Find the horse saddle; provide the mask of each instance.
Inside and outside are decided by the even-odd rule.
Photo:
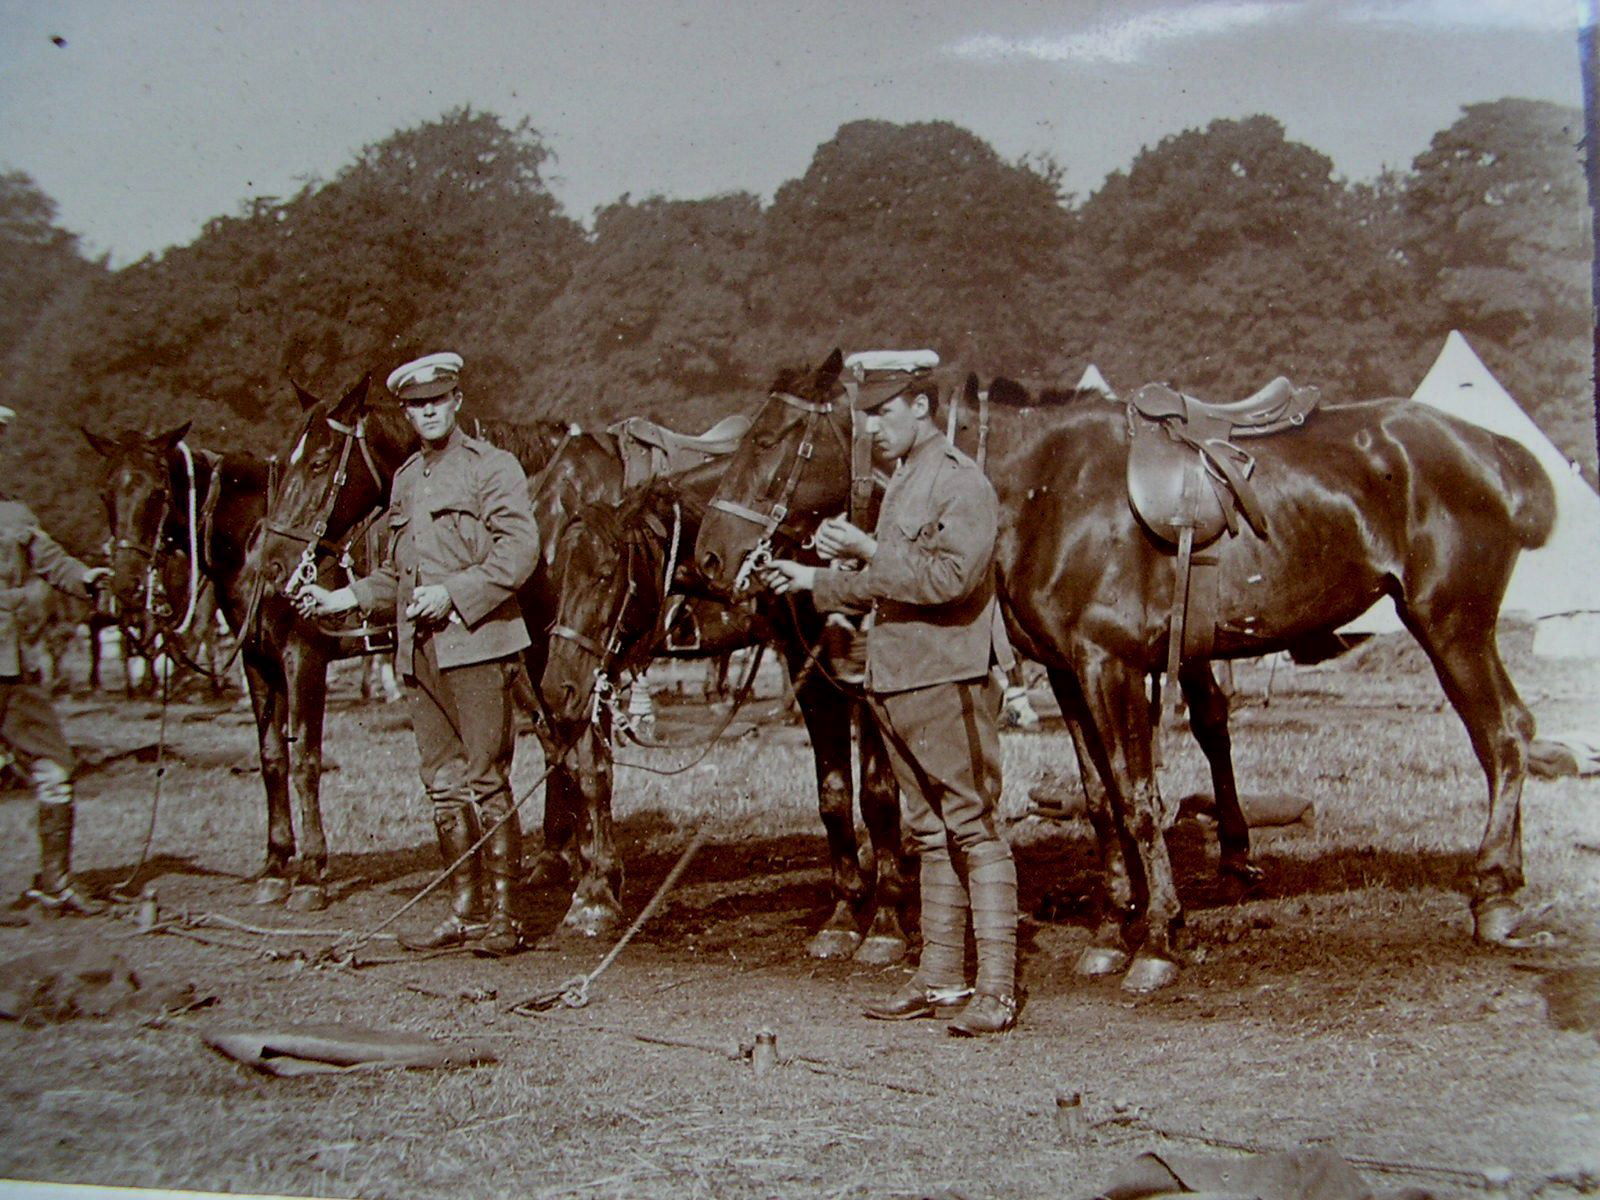
[[[1217,538],[1225,526],[1231,534],[1239,532],[1239,512],[1260,537],[1268,535],[1267,518],[1250,482],[1256,459],[1235,443],[1237,439],[1257,438],[1300,427],[1320,401],[1316,387],[1297,388],[1282,375],[1251,396],[1238,402],[1215,404],[1182,394],[1164,384],[1147,384],[1132,395],[1127,406],[1131,440],[1127,472],[1128,495],[1135,512],[1153,533],[1170,543],[1177,543],[1185,527],[1193,531],[1193,545],[1202,546]]]
[[[615,437],[624,463],[624,487],[632,487],[664,475],[677,473],[713,458],[729,454],[736,448],[751,424],[751,418],[743,414],[733,414],[723,419],[702,433],[694,435],[682,433],[642,417],[630,417],[609,427],[607,431]]]

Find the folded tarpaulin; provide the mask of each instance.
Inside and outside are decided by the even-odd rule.
[[[1352,1166],[1332,1150],[1320,1147],[1305,1147],[1290,1151],[1235,1158],[1176,1156],[1145,1152],[1119,1170],[1111,1183],[1095,1200],[1146,1200],[1151,1197],[1203,1193],[1212,1198],[1237,1197],[1258,1200],[1365,1200],[1373,1194]]]
[[[475,1066],[497,1062],[497,1055],[486,1046],[470,1042],[441,1042],[419,1035],[340,1023],[217,1031],[200,1035],[208,1046],[227,1057],[274,1076],[295,1076],[405,1068],[437,1068]]]
[[[1529,769],[1533,774],[1544,777],[1581,776],[1600,774],[1600,736],[1572,733],[1560,733],[1540,736],[1534,739],[1529,748]]]

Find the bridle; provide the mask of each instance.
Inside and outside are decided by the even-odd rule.
[[[603,641],[593,638],[569,624],[557,622],[549,631],[549,636],[571,642],[596,661],[591,677],[589,720],[598,728],[603,728],[608,712],[615,723],[627,724],[617,705],[618,689],[614,678],[624,654],[624,626],[632,604],[640,589],[634,566],[634,554],[645,546],[644,539],[632,531],[624,537],[620,568],[626,584],[609,623]],[[663,601],[670,592],[677,564],[682,533],[681,503],[673,501],[673,526],[668,536],[660,591]],[[573,589],[562,587],[563,597]],[[661,609],[665,614],[668,606],[663,602]]]
[[[273,519],[270,511],[264,525],[267,532],[304,545],[301,555],[284,585],[284,594],[292,599],[301,588],[317,580],[317,558],[320,553],[340,554],[342,547],[327,540],[327,529],[348,475],[349,463],[354,448],[359,447],[362,459],[380,495],[386,494],[387,489],[370,449],[366,433],[366,415],[362,414],[353,424],[340,421],[331,416],[325,418],[327,426],[342,438],[338,462],[308,531],[289,526]]]
[[[710,507],[759,526],[761,533],[741,563],[733,584],[735,594],[748,591],[752,577],[772,561],[774,539],[781,534],[800,541],[798,532],[784,529],[789,524],[790,508],[806,468],[815,456],[815,435],[818,422],[832,414],[836,407],[834,401],[813,401],[782,391],[773,391],[762,408],[776,400],[803,414],[782,425],[776,437],[783,437],[799,422],[802,426],[794,456],[782,485],[767,512],[719,496],[710,502]],[[852,419],[852,431],[848,444],[838,423],[828,419],[825,423],[836,435],[852,462],[852,517],[856,516],[856,468],[858,460],[866,460],[865,496],[871,497],[870,446],[853,402],[854,392],[851,384],[846,382],[846,395]]]
[[[146,561],[143,607],[146,612],[159,617],[170,614],[160,611],[165,605],[165,597],[160,595],[158,565],[164,528],[171,513],[172,493],[166,462],[160,459],[158,468],[151,473],[161,481],[153,490],[158,493],[160,505],[149,547],[127,536],[115,537],[110,544],[110,550],[131,552]],[[200,587],[201,540],[197,507],[197,477],[193,454],[185,441],[178,441],[177,448],[183,462],[187,481],[188,579],[188,596],[184,618],[169,631],[178,636],[187,633],[195,615]],[[212,485],[217,485],[214,475]]]

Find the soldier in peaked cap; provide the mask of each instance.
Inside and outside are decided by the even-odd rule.
[[[35,794],[40,855],[38,873],[22,899],[52,915],[92,915],[104,909],[75,882],[69,870],[75,811],[73,777],[77,761],[48,695],[38,681],[32,646],[24,642],[19,626],[25,617],[30,579],[40,579],[69,594],[92,599],[100,581],[111,573],[107,567],[86,567],[53,541],[27,506],[0,492],[0,741],[30,773]],[[4,435],[16,413],[0,405],[0,436]]]
[[[1011,850],[995,823],[1001,783],[998,719],[1001,688],[991,668],[1011,666],[1011,652],[999,617],[993,561],[998,528],[998,502],[994,489],[974,461],[951,445],[935,424],[938,396],[931,352],[905,356],[877,353],[845,360],[858,370],[853,405],[864,416],[879,462],[898,463],[887,486],[874,534],[834,517],[821,524],[815,542],[825,558],[863,563],[856,571],[778,560],[768,568],[767,582],[778,592],[810,588],[820,609],[872,612],[865,681],[870,706],[885,738],[920,866],[922,955],[914,978],[867,1016],[898,1020],[954,1013],[949,1032],[965,1036],[1004,1032],[1016,1022],[1016,875]],[[977,950],[976,989],[966,984],[964,954],[969,913]]]
[[[468,857],[452,875],[452,903],[444,919],[421,935],[401,937],[402,944],[419,951],[477,942],[495,954],[515,951],[520,935],[511,911],[511,885],[521,869],[521,834],[509,784],[515,741],[512,683],[519,653],[531,643],[515,595],[535,569],[540,545],[524,472],[514,456],[466,434],[458,425],[462,358],[449,352],[428,355],[399,367],[386,380],[423,444],[394,475],[388,519],[391,537],[385,563],[372,574],[336,591],[308,585],[296,596],[305,616],[339,613],[358,606],[367,613],[394,611],[397,617],[397,670],[405,680],[424,789],[431,800],[440,849],[446,864],[456,863],[491,829],[482,853]],[[487,873],[490,885],[486,912],[480,879]]]

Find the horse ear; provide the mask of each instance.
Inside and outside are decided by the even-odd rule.
[[[334,411],[346,417],[365,406],[371,382],[371,373],[367,372],[346,391],[334,407]]]
[[[117,451],[117,443],[111,439],[97,434],[85,426],[80,425],[79,429],[93,450],[101,456],[109,458],[114,457]]]
[[[966,378],[963,391],[963,400],[969,407],[978,401],[980,392],[980,382],[976,372],[969,372]]]
[[[290,381],[300,405],[304,411],[309,411],[320,403],[319,398],[309,392],[291,377]]]
[[[164,445],[168,451],[175,449],[188,433],[193,422],[185,422],[166,434],[158,436],[155,441]]]
[[[843,369],[843,357],[841,349],[836,347],[827,358],[819,369],[819,375],[827,379],[836,379]]]

